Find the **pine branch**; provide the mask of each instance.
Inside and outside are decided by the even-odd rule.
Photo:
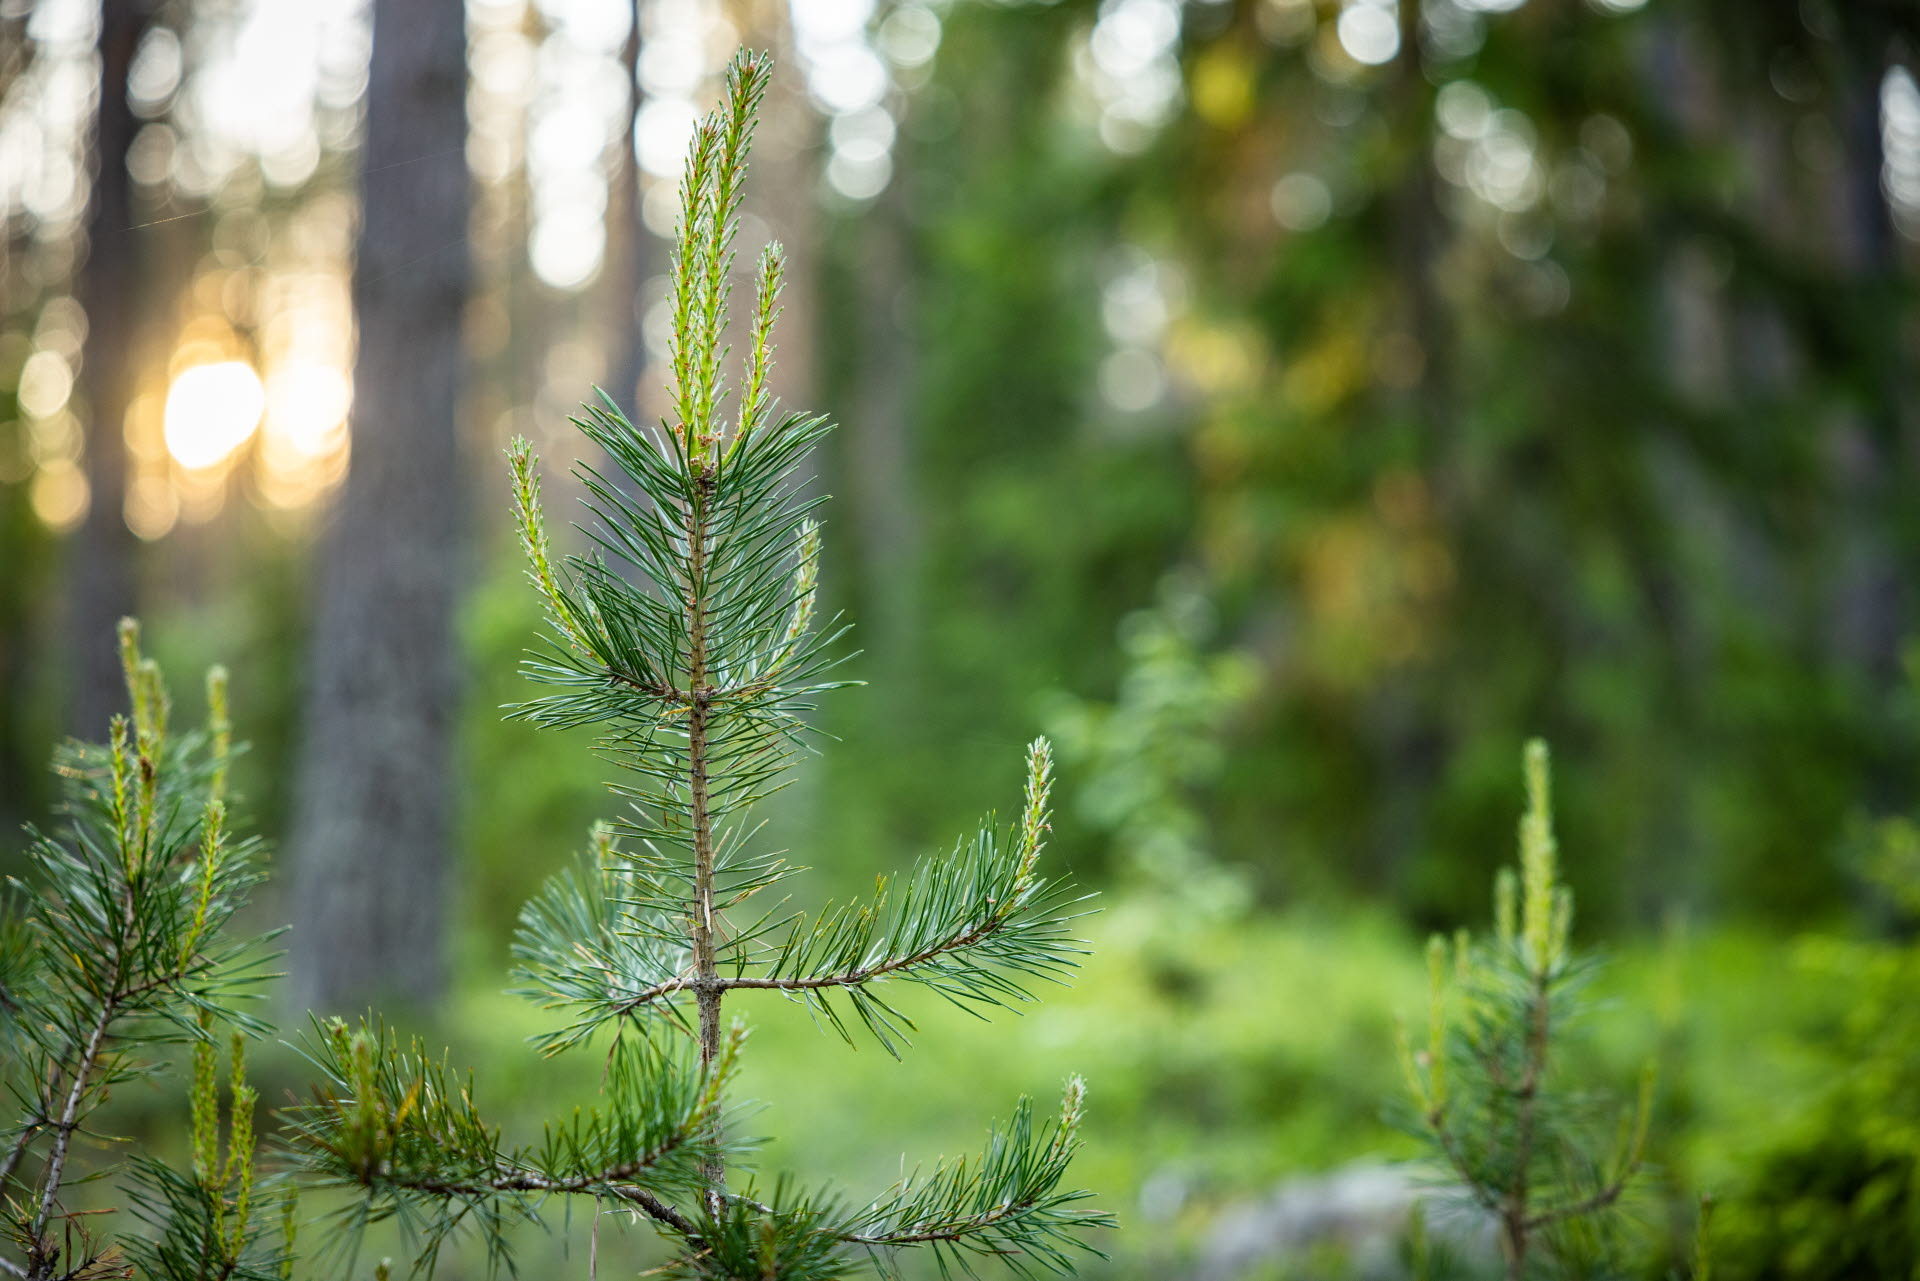
[[[1081,952],[1067,932],[1078,902],[1067,881],[1041,879],[1036,866],[1044,843],[1052,765],[1044,739],[1030,746],[1026,809],[1020,822],[1004,836],[989,824],[948,856],[925,862],[899,886],[882,885],[872,901],[827,908],[814,926],[796,917],[767,957],[756,957],[750,945],[779,922],[734,939],[736,956],[758,972],[714,976],[719,991],[774,990],[795,995],[823,1014],[844,1035],[850,1034],[829,996],[838,989],[889,1052],[896,1052],[912,1022],[867,986],[891,977],[925,985],[965,1008],[1004,1006],[1032,999],[1024,980],[1064,981]],[[605,1023],[699,987],[701,981],[682,950],[669,948],[658,897],[644,894],[623,911],[618,889],[623,876],[607,841],[601,868],[558,877],[524,914],[516,949],[537,987],[524,990],[585,1012],[577,1022],[545,1040],[552,1047],[575,1043]],[[644,880],[649,874],[635,866],[626,875]],[[593,939],[585,949],[572,940]]]
[[[575,1011],[574,1021],[535,1040],[549,1055],[583,1041],[606,1024],[624,1019],[666,994],[691,989],[692,969],[683,913],[691,889],[658,857],[635,857],[622,850],[608,825],[597,824],[590,839],[590,850],[576,869],[556,875],[522,911],[514,939],[515,975],[523,984],[517,991],[548,1008]],[[688,1027],[670,1005],[666,1016]]]
[[[1063,981],[1082,953],[1068,933],[1076,899],[1067,880],[1043,880],[1036,869],[1047,829],[1052,756],[1044,738],[1029,747],[1025,807],[1021,821],[1003,840],[990,823],[947,857],[922,863],[901,886],[882,883],[871,902],[827,909],[812,927],[798,920],[762,974],[730,980],[729,987],[773,989],[798,995],[850,1040],[849,1031],[828,997],[842,992],[858,1018],[889,1052],[895,1054],[912,1022],[868,986],[891,977],[925,985],[964,1009],[1009,1005],[1032,999],[1024,980]]]
[[[230,835],[222,800],[232,748],[222,672],[208,673],[209,723],[204,732],[170,733],[171,702],[157,666],[139,652],[137,625],[126,619],[120,628],[120,649],[132,716],[115,718],[105,747],[70,743],[55,758],[66,791],[57,836],[29,830],[30,878],[17,883],[0,946],[8,1053],[0,1063],[10,1093],[21,1105],[0,1170],[16,1219],[11,1227],[27,1256],[21,1274],[38,1279],[81,1273],[61,1256],[86,1247],[86,1235],[69,1219],[65,1245],[54,1238],[77,1135],[112,1087],[163,1068],[157,1047],[201,1035],[201,1021],[214,1017],[255,1031],[263,1025],[237,1007],[268,974],[260,940],[234,941],[224,930],[260,878],[258,841]],[[43,1139],[46,1144],[30,1189],[18,1173]]]
[[[303,1051],[326,1079],[311,1102],[285,1112],[289,1156],[308,1181],[360,1190],[346,1222],[351,1243],[365,1224],[393,1217],[422,1242],[417,1263],[429,1267],[444,1243],[470,1218],[481,1222],[490,1254],[508,1256],[507,1230],[517,1221],[538,1221],[540,1201],[553,1196],[611,1197],[637,1207],[682,1237],[698,1235],[693,1220],[672,1207],[672,1198],[706,1187],[702,1170],[723,1154],[713,1137],[744,1034],[736,1029],[708,1072],[689,1055],[671,1053],[644,1042],[617,1040],[607,1061],[604,1107],[576,1111],[566,1122],[548,1125],[539,1144],[510,1146],[476,1108],[472,1079],[456,1077],[445,1062],[428,1059],[417,1042],[404,1049],[383,1025],[352,1030],[336,1022],[310,1034]]]
[[[981,1156],[940,1162],[928,1176],[910,1175],[868,1207],[842,1239],[875,1252],[877,1262],[886,1269],[886,1253],[910,1246],[931,1246],[942,1267],[955,1266],[970,1274],[969,1256],[993,1256],[1025,1276],[1035,1268],[1065,1275],[1074,1271],[1076,1252],[1098,1253],[1083,1242],[1086,1231],[1115,1225],[1110,1214],[1077,1208],[1087,1193],[1061,1190],[1062,1180],[1078,1144],[1078,1129],[1083,1113],[1084,1085],[1077,1077],[1069,1081],[1056,1123],[1035,1131],[1031,1100],[1022,1097],[1006,1127],[994,1129]]]

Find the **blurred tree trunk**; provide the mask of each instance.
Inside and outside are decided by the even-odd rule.
[[[359,329],[349,477],[322,549],[306,698],[304,753],[290,841],[296,863],[294,970],[300,996],[317,1009],[336,1010],[378,994],[425,1002],[443,992],[450,801],[450,737],[457,709],[453,613],[459,566],[456,410],[465,362],[460,324],[469,289],[469,177],[465,156],[466,41],[462,6],[376,0],[364,148],[361,228],[352,293]]]
[[[821,119],[808,101],[803,64],[795,46],[787,4],[780,0],[744,0],[736,16],[747,46],[771,50],[776,63],[759,130],[754,164],[748,172],[745,209],[765,222],[773,239],[784,247],[786,264],[780,318],[776,332],[779,354],[771,375],[772,389],[786,412],[815,412],[820,383],[818,325],[820,298],[821,222],[817,194]],[[748,240],[737,281],[749,281],[759,248]],[[737,289],[734,305],[738,315],[751,306],[751,289]]]
[[[0,575],[0,830],[16,832],[22,822],[42,817],[46,770],[40,726],[32,724],[34,660],[46,580],[48,542],[45,527],[32,510],[28,484],[0,484],[0,562],[10,571]],[[32,246],[29,221],[15,218],[0,234],[0,326],[10,329],[26,326],[30,307],[38,300],[39,283],[25,268]],[[36,46],[26,36],[28,13],[0,14],[0,98],[11,91],[17,78],[31,67]],[[0,402],[0,413],[16,421],[15,431],[21,430],[16,388]],[[16,436],[15,448],[25,447]]]
[[[1901,505],[1911,501],[1911,447],[1904,439],[1901,262],[1883,177],[1886,159],[1882,134],[1882,82],[1889,64],[1886,53],[1864,32],[1854,35],[1841,66],[1846,77],[1837,111],[1843,170],[1835,200],[1833,238],[1860,303],[1857,314],[1875,320],[1858,326],[1865,403],[1840,423],[1836,450],[1841,548],[1830,610],[1832,646],[1842,662],[1879,698],[1891,697],[1902,685],[1901,652],[1907,638],[1905,573],[1897,541]]]
[[[38,604],[49,585],[47,539],[44,526],[32,512],[27,485],[0,485],[0,562],[8,568],[0,577],[0,830],[14,836],[22,823],[44,819],[46,769],[44,726],[37,723],[33,690],[36,673],[36,622]]]
[[[638,387],[646,362],[642,292],[651,270],[649,234],[642,218],[636,146],[637,115],[642,104],[637,68],[641,46],[641,3],[630,0],[630,28],[621,59],[628,98],[610,180],[610,194],[607,217],[608,239],[607,302],[610,322],[607,389],[636,422],[641,420]]]
[[[887,683],[903,706],[910,704],[909,684],[916,647],[912,638],[918,614],[919,557],[922,540],[912,437],[911,407],[915,373],[915,344],[908,328],[912,314],[912,228],[907,174],[898,172],[862,221],[863,251],[857,264],[861,337],[857,385],[847,426],[846,475],[861,555],[863,618],[870,621],[876,655],[891,675]]]
[[[1397,371],[1398,397],[1422,433],[1418,464],[1443,526],[1456,543],[1467,520],[1459,480],[1459,448],[1452,320],[1437,275],[1451,233],[1439,203],[1439,179],[1433,160],[1435,86],[1423,57],[1421,0],[1402,0],[1400,54],[1389,99],[1394,118],[1405,131],[1400,179],[1383,195],[1393,228],[1389,244],[1400,294],[1392,302],[1400,353],[1390,359],[1412,367]],[[1447,756],[1446,735],[1437,710],[1420,692],[1421,672],[1403,671],[1381,685],[1365,707],[1362,721],[1386,785],[1376,794],[1367,841],[1367,870],[1375,885],[1398,898],[1404,897],[1410,865],[1426,844],[1431,802]]]
[[[97,162],[87,223],[89,250],[76,291],[89,323],[81,371],[86,403],[86,469],[90,498],[87,514],[73,542],[65,576],[69,592],[66,636],[73,683],[68,709],[68,730],[83,737],[102,739],[110,716],[126,708],[114,627],[119,618],[136,611],[135,539],[124,518],[126,454],[124,419],[134,391],[136,349],[142,296],[138,238],[133,232],[132,185],[126,158],[138,125],[129,97],[127,72],[152,17],[147,4],[126,0],[103,5],[98,46],[100,58],[99,103],[93,150]]]

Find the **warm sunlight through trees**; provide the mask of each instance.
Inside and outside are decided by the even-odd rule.
[[[240,360],[192,366],[173,378],[165,402],[164,426],[166,447],[175,461],[187,469],[205,469],[225,460],[255,433],[266,406],[265,389],[252,366]]]

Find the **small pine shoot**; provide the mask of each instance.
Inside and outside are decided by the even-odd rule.
[[[258,1153],[253,1126],[259,1095],[245,1077],[246,1036],[236,1031],[231,1038],[225,1109],[227,1139],[222,1150],[220,1058],[213,1041],[211,1019],[201,1017],[202,1038],[192,1048],[193,1077],[190,1104],[192,1167],[190,1175],[145,1154],[133,1158],[132,1205],[134,1214],[152,1226],[153,1235],[128,1242],[127,1252],[139,1276],[166,1281],[282,1281],[291,1274],[297,1205],[291,1184],[262,1178],[256,1167]]]
[[[208,673],[209,722],[203,731],[173,732],[170,697],[157,663],[141,654],[138,625],[129,619],[120,624],[120,647],[131,715],[114,717],[106,746],[73,742],[62,747],[54,766],[64,785],[61,827],[51,834],[29,829],[28,875],[12,883],[0,926],[0,1071],[14,1114],[0,1137],[0,1181],[10,1258],[0,1252],[0,1272],[34,1281],[126,1275],[126,1260],[154,1278],[278,1278],[288,1252],[284,1233],[270,1243],[255,1221],[263,1200],[291,1201],[257,1177],[252,1129],[256,1095],[245,1082],[242,1046],[266,1026],[246,1009],[272,958],[257,939],[234,939],[227,928],[262,877],[263,845],[235,832],[225,797],[231,744],[224,670]],[[133,1159],[129,1192],[135,1217],[151,1225],[156,1235],[115,1237],[69,1202],[71,1188],[103,1172],[75,1166],[76,1140],[98,1147],[91,1117],[116,1086],[163,1073],[173,1046],[191,1046],[194,1169],[190,1177],[144,1155]],[[233,1029],[227,1143],[221,1155],[216,1074],[218,1029]]]
[[[1043,1121],[1024,1098],[978,1156],[941,1162],[861,1204],[778,1180],[767,1195],[736,1174],[751,1157],[728,1093],[746,1034],[725,1012],[728,999],[763,991],[800,1003],[849,1042],[865,1036],[898,1057],[915,1028],[891,992],[912,983],[976,1012],[1030,1000],[1035,983],[1064,980],[1081,954],[1069,928],[1081,898],[1042,868],[1053,763],[1045,740],[1028,748],[1023,810],[1010,828],[992,822],[866,899],[802,915],[765,896],[797,870],[766,850],[751,809],[786,782],[818,697],[836,688],[834,648],[846,627],[816,615],[820,499],[806,493],[806,458],[831,427],[821,416],[778,411],[769,391],[784,261],[776,245],[760,254],[737,396],[731,409],[723,366],[743,178],[770,61],[744,53],[731,63],[721,105],[696,128],[687,159],[672,276],[671,421],[642,429],[605,398],[575,423],[615,466],[582,470],[598,548],[590,555],[556,558],[545,524],[536,459],[524,440],[508,450],[521,546],[545,616],[544,644],[524,669],[545,691],[512,713],[545,728],[594,727],[629,805],[619,824],[595,827],[581,866],[554,879],[523,913],[515,947],[521,991],[560,1017],[538,1047],[556,1054],[600,1036],[608,1045],[603,1106],[549,1126],[541,1143],[511,1146],[478,1110],[472,1085],[377,1026],[316,1028],[308,1051],[326,1079],[313,1103],[290,1114],[291,1147],[308,1178],[360,1191],[351,1225],[394,1217],[415,1234],[424,1271],[458,1228],[476,1227],[495,1262],[510,1262],[511,1228],[537,1218],[544,1204],[579,1196],[650,1220],[674,1247],[671,1275],[704,1278],[829,1278],[870,1267],[887,1274],[903,1249],[931,1251],[945,1270],[998,1259],[1022,1274],[1070,1271],[1090,1232],[1112,1222],[1063,1181],[1078,1141],[1083,1089],[1074,1079],[1058,1116]]]
[[[1436,935],[1429,941],[1430,1000],[1424,1048],[1402,1031],[1401,1057],[1412,1104],[1410,1124],[1461,1201],[1494,1223],[1507,1277],[1578,1274],[1580,1261],[1608,1252],[1609,1219],[1641,1174],[1655,1083],[1650,1065],[1642,1075],[1636,1102],[1620,1110],[1568,1088],[1555,1053],[1560,1036],[1584,1011],[1582,992],[1595,967],[1570,948],[1573,896],[1560,880],[1547,746],[1535,739],[1524,750],[1526,808],[1519,825],[1520,875],[1503,868],[1495,883],[1495,932],[1491,939],[1473,940],[1464,929],[1451,939]]]

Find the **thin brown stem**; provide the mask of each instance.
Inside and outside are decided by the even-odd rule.
[[[1544,969],[1535,972],[1526,1048],[1526,1069],[1516,1094],[1515,1176],[1501,1212],[1503,1242],[1506,1248],[1509,1281],[1522,1281],[1535,1218],[1529,1211],[1530,1172],[1537,1114],[1537,1100],[1549,1044],[1550,1030],[1549,976]]]
[[[74,1076],[58,1121],[54,1123],[55,1135],[47,1166],[42,1178],[42,1194],[28,1233],[35,1272],[39,1272],[49,1260],[44,1249],[43,1233],[58,1198],[73,1134],[78,1125],[78,1115],[91,1075],[91,1068],[107,1032],[117,1012],[117,1000],[110,1000],[104,1003],[74,1067]]]
[[[1491,1213],[1499,1213],[1498,1199],[1474,1174],[1450,1127],[1446,1124],[1443,1112],[1436,1110],[1428,1114],[1427,1121],[1429,1128],[1434,1134],[1453,1169],[1477,1204]]]
[[[715,487],[711,464],[695,453],[690,464],[696,469],[693,499],[686,511],[689,563],[687,600],[689,649],[688,777],[692,837],[695,859],[695,892],[691,928],[702,1072],[711,1075],[720,1050],[721,1005],[723,993],[715,956],[714,847],[708,771],[709,725],[713,688],[709,682],[706,583],[707,504]],[[725,1168],[717,1154],[705,1167],[710,1211],[718,1215]]]
[[[653,1193],[635,1185],[618,1182],[638,1170],[630,1170],[624,1176],[615,1171],[601,1172],[589,1177],[570,1180],[554,1180],[526,1172],[517,1172],[474,1183],[463,1183],[428,1180],[401,1181],[396,1185],[439,1196],[475,1198],[501,1192],[538,1192],[556,1194],[599,1194],[604,1191],[634,1205],[656,1220],[672,1228],[696,1247],[704,1243],[696,1224]]]
[[[624,1013],[676,992],[709,988],[722,993],[735,990],[800,991],[859,986],[876,979],[921,965],[944,953],[978,945],[1005,925],[1007,916],[997,915],[967,933],[950,937],[907,956],[833,975],[782,978],[715,975],[711,980],[703,981],[698,974],[676,976],[637,993],[620,1007]]]
[[[1559,1222],[1605,1209],[1613,1204],[1622,1196],[1629,1181],[1638,1168],[1637,1161],[1626,1169],[1610,1184],[1584,1199],[1535,1214],[1525,1224],[1530,1231],[1546,1227]]]
[[[48,1251],[43,1233],[58,1201],[68,1155],[94,1065],[108,1031],[129,995],[124,989],[127,951],[135,925],[134,899],[132,886],[123,882],[121,912],[126,933],[115,957],[109,991],[102,996],[98,1016],[71,1066],[72,1078],[59,1118],[50,1123],[56,1134],[42,1178],[40,1199],[27,1233],[29,1256],[28,1274],[35,1277],[50,1275],[50,1266],[56,1255]],[[143,815],[140,836],[142,850],[149,843],[150,814]],[[151,772],[152,766],[144,753],[140,759],[142,770]]]
[[[902,1247],[911,1245],[958,1241],[965,1237],[1016,1217],[1034,1206],[1032,1200],[1002,1204],[988,1212],[954,1223],[893,1235],[844,1234],[839,1239],[850,1244],[879,1247]]]
[[[15,1138],[5,1158],[0,1160],[0,1190],[4,1188],[11,1179],[36,1135],[47,1123],[47,1117],[38,1116],[24,1122],[22,1130]]]

